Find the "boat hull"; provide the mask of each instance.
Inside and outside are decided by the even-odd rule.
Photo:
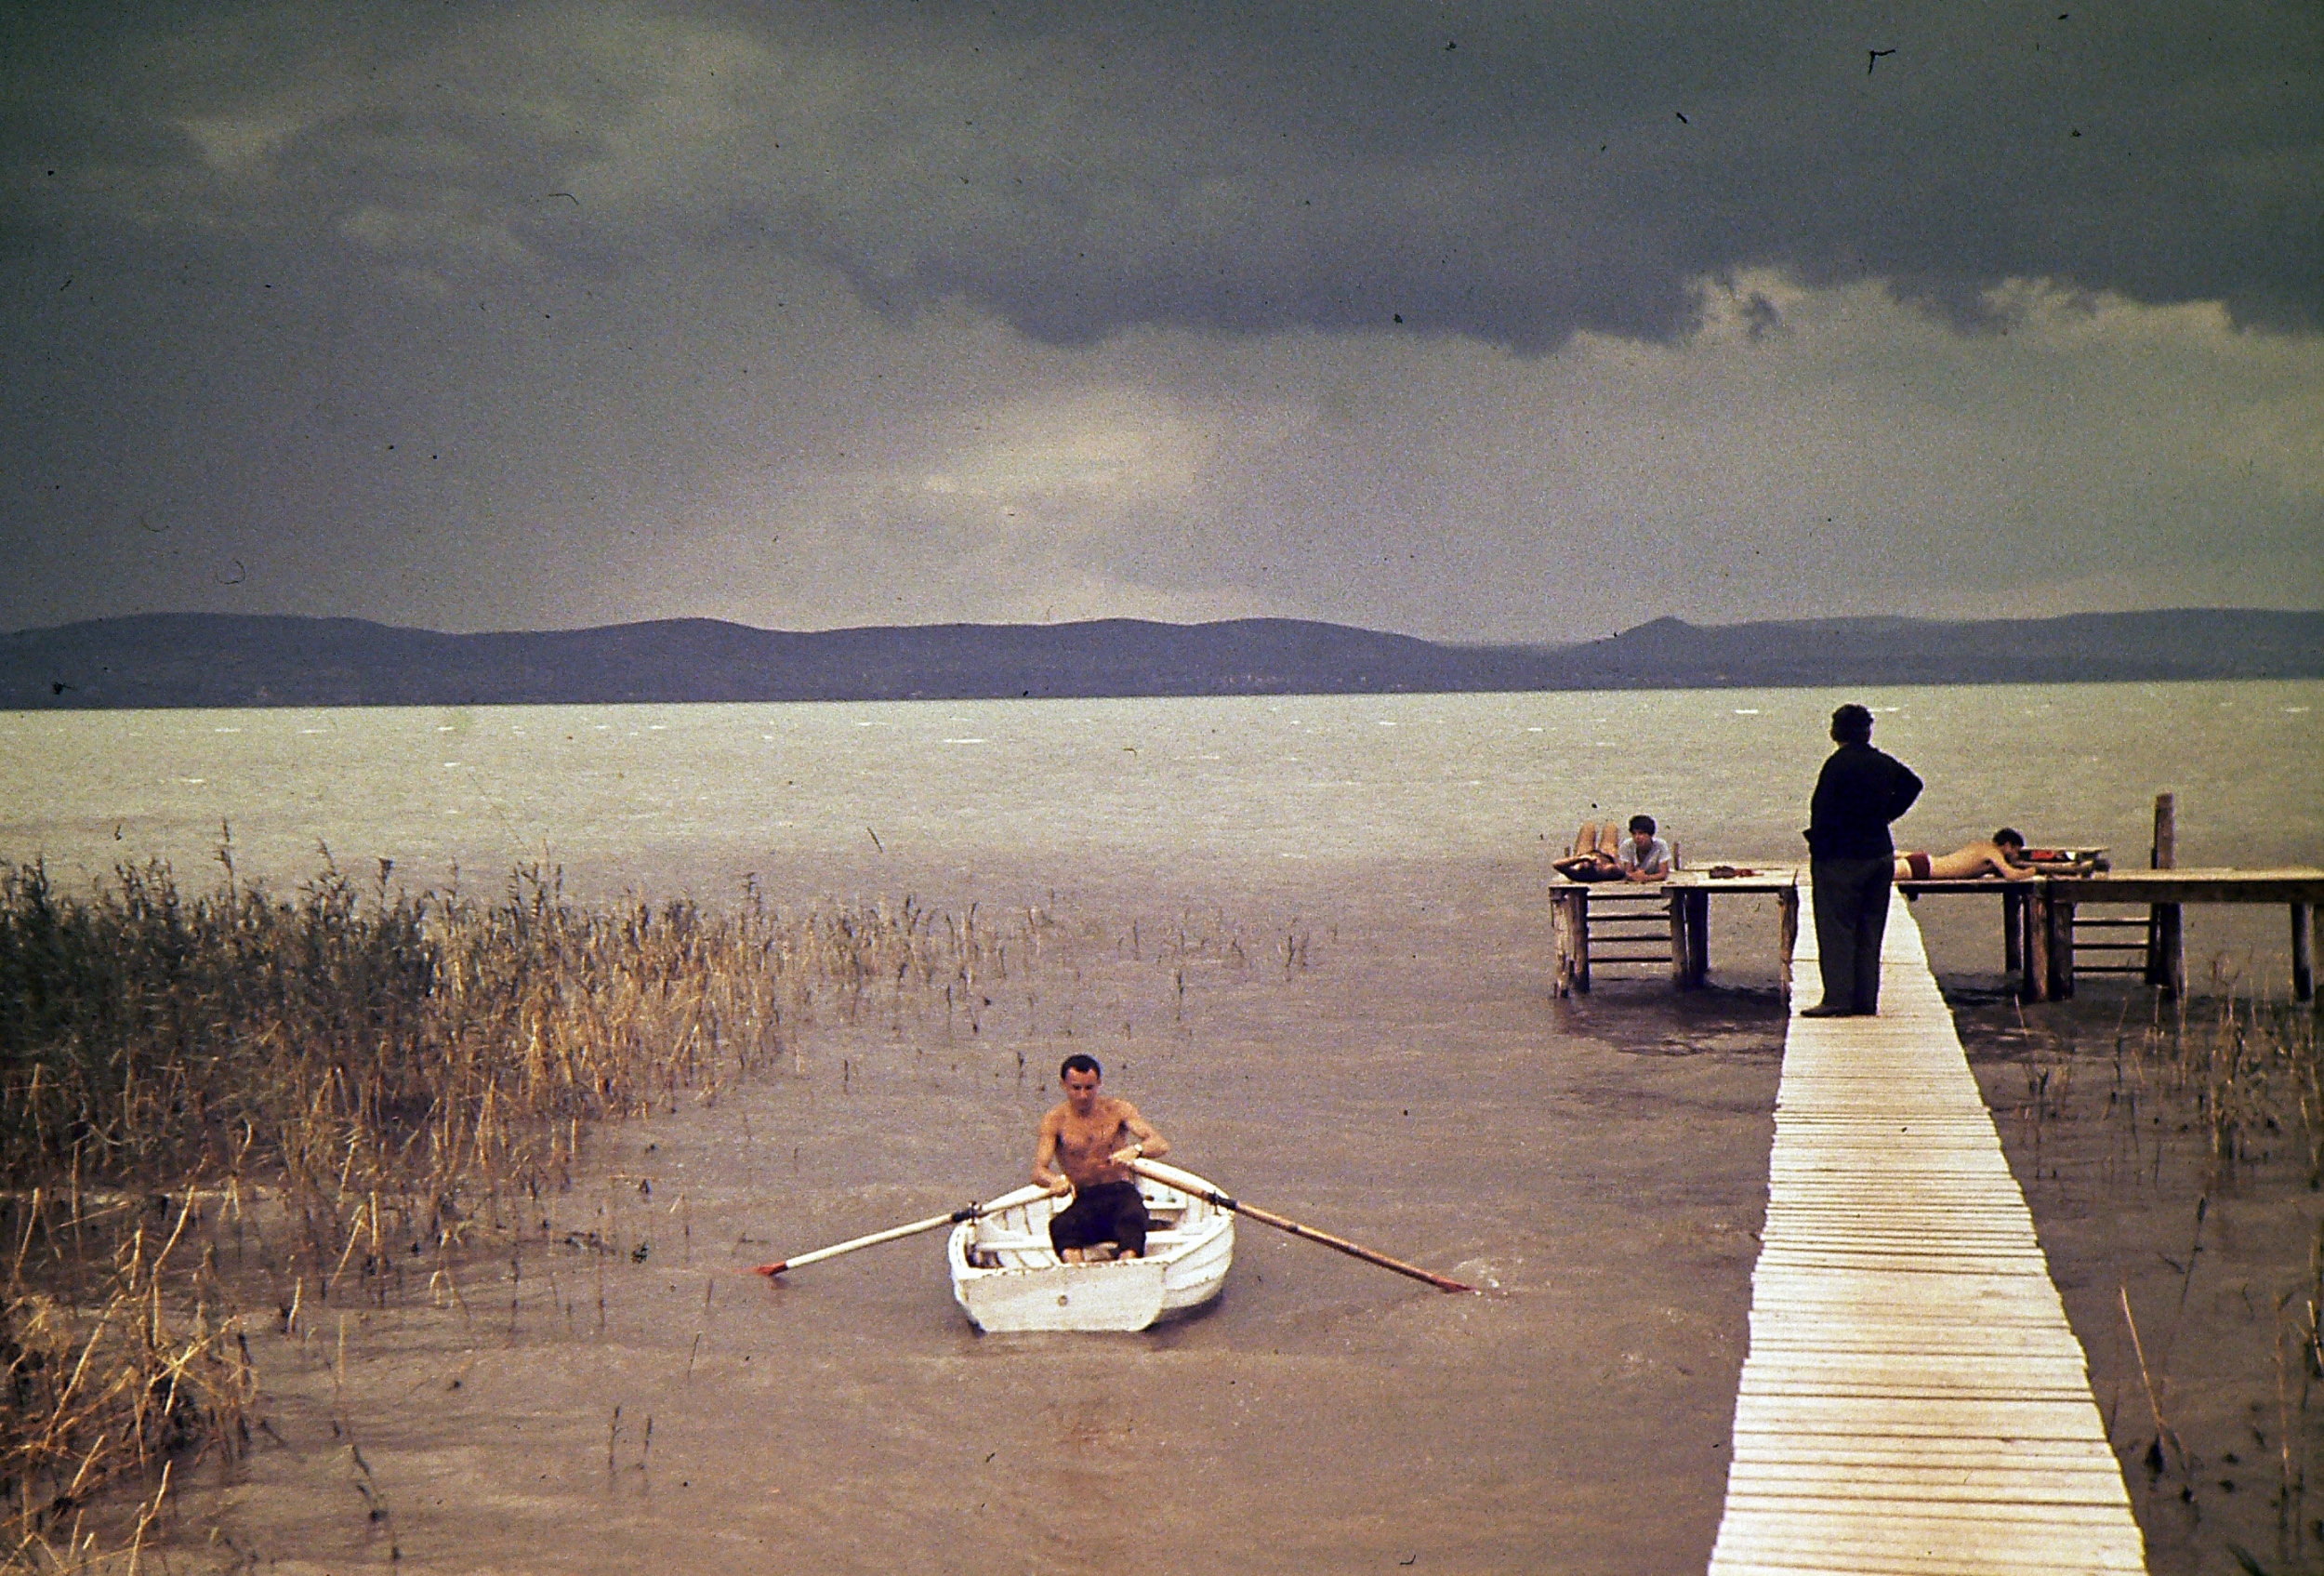
[[[1153,1221],[1145,1257],[1068,1265],[1049,1248],[1048,1223],[1066,1199],[1046,1199],[954,1228],[946,1253],[957,1301],[977,1328],[993,1332],[1051,1331],[1134,1331],[1216,1298],[1233,1260],[1234,1215],[1203,1199],[1153,1182],[1140,1182]]]

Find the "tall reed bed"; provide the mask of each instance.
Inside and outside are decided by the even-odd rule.
[[[16,1563],[82,1561],[86,1540],[60,1530],[108,1477],[142,1465],[158,1514],[169,1461],[240,1449],[252,1382],[210,1255],[173,1254],[189,1220],[265,1198],[287,1233],[289,1300],[326,1301],[385,1272],[390,1242],[447,1248],[520,1195],[563,1184],[586,1124],[697,1097],[790,1053],[819,1013],[844,1016],[1005,976],[1010,942],[1039,948],[1042,915],[1027,911],[1017,936],[915,906],[823,904],[786,915],[753,886],[733,909],[710,913],[687,901],[588,907],[569,899],[553,871],[520,869],[496,900],[392,888],[390,864],[361,886],[333,866],[286,895],[236,876],[227,854],[225,880],[190,894],[164,864],[126,865],[85,894],[60,892],[43,866],[0,867],[0,1222],[10,1260],[0,1335],[10,1386],[0,1412],[0,1489]]]

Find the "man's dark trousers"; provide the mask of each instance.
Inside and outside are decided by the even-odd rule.
[[[1811,887],[1823,988],[1822,1004],[1861,1014],[1877,1013],[1881,951],[1893,884],[1893,856],[1885,854],[1873,858],[1812,858]]]

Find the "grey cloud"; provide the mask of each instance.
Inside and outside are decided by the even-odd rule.
[[[467,18],[275,7],[125,31],[107,46],[48,44],[8,97],[47,127],[31,142],[70,168],[66,196],[11,183],[9,227],[61,222],[104,198],[145,224],[174,198],[189,221],[327,229],[411,275],[602,268],[667,246],[775,246],[838,271],[876,308],[903,314],[961,297],[1053,343],[1085,343],[1142,322],[1240,331],[1403,325],[1541,349],[1579,329],[1665,338],[1691,324],[1691,282],[1772,264],[1816,284],[1873,277],[1967,321],[1996,280],[2032,275],[2157,301],[2219,298],[2255,321],[2314,325],[2324,255],[2324,27],[2304,3],[2075,8],[2056,6],[1632,7],[1584,12],[1516,6],[531,7]],[[247,142],[236,170],[202,158],[187,122]]]
[[[1986,608],[1996,561],[2039,572],[2024,610],[2317,597],[2317,335],[2235,333],[2198,301],[2295,330],[2318,320],[2318,28],[2311,7],[2052,7],[1483,8],[1463,6],[238,7],[0,12],[0,626],[158,606],[350,614],[462,629],[703,614],[799,625],[905,618],[1294,612],[1451,637],[1549,638],[1608,615],[1571,594],[1575,566],[1640,565],[1639,617]]]

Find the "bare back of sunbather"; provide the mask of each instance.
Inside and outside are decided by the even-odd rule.
[[[1968,843],[1947,854],[1921,856],[1929,866],[1925,879],[1916,875],[1913,854],[1901,854],[1896,856],[1895,879],[1964,880],[1996,875],[2011,881],[2032,879],[2038,872],[2029,867],[2012,863],[2007,848],[1990,840]]]

